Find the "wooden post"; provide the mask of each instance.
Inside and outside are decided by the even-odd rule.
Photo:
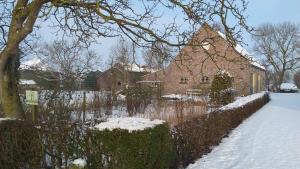
[[[85,121],[85,117],[86,119],[85,115],[86,117],[86,93],[84,90],[83,95],[83,124]]]

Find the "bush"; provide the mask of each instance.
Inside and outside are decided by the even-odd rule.
[[[38,130],[31,123],[23,121],[15,120],[2,120],[0,123],[0,163],[1,169],[38,169],[42,168],[43,155],[43,151],[41,139],[39,136]]]
[[[232,88],[233,79],[229,73],[224,71],[219,71],[214,77],[211,87],[210,96],[211,102],[215,103],[216,104],[220,104],[224,105],[230,103],[234,101],[234,91]]]
[[[43,145],[46,153],[44,155],[47,159],[47,166],[51,166],[53,168],[69,168],[69,163],[75,159],[79,158],[84,156],[85,141],[84,136],[85,138],[85,131],[82,125],[70,122],[62,121],[57,122],[53,122],[49,120],[46,124],[42,124],[40,127],[40,133],[43,139]]]
[[[206,115],[202,117],[192,119],[184,122],[178,125],[173,128],[173,136],[175,144],[176,154],[177,159],[172,168],[176,169],[181,167],[185,167],[199,158],[203,155],[208,153],[211,151],[211,147],[218,145],[224,137],[228,135],[230,131],[239,125],[243,120],[247,118],[254,113],[269,101],[269,95],[265,94],[263,98],[258,99],[245,105],[245,106],[234,109],[222,110],[217,110]]]
[[[112,130],[114,131],[106,130],[100,131],[96,130],[92,130],[88,131],[88,135],[87,139],[89,140],[87,151],[87,167],[93,169],[97,168],[106,169],[166,169],[170,166],[174,159],[174,152],[173,148],[172,139],[167,124],[162,124],[153,128],[149,128],[142,131],[135,131],[129,132],[128,130],[116,129]]]

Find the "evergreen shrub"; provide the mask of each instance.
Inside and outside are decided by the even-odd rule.
[[[43,151],[41,139],[39,136],[38,130],[32,123],[24,121],[18,120],[1,120],[0,123],[0,169],[38,169],[42,168],[43,155]]]
[[[217,73],[214,77],[212,82],[210,94],[210,98],[212,103],[225,105],[234,101],[234,91],[232,88],[233,79],[229,73],[223,70],[222,70],[218,72]]]
[[[175,153],[173,147],[173,143],[171,135],[170,135],[168,126],[164,123],[153,128],[148,128],[144,130],[140,131],[131,131],[120,129],[98,131],[100,130],[89,130],[87,140],[88,138],[88,148],[86,149],[87,155],[87,167],[93,169],[97,168],[106,169],[168,169],[172,163],[175,158]]]

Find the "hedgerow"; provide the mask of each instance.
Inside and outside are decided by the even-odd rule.
[[[96,130],[90,130],[87,137],[88,141],[87,156],[87,160],[88,168],[115,169],[168,169],[170,165],[174,162],[175,154],[174,150],[173,143],[167,124],[162,124],[153,128],[149,128],[141,131],[134,131],[130,132],[127,130],[119,129],[98,131]]]

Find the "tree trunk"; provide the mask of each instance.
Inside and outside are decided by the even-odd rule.
[[[278,88],[280,88],[280,86],[283,82],[285,73],[285,71],[281,71],[279,74],[278,82],[277,86],[278,84]]]
[[[22,106],[18,93],[18,85],[17,87],[18,81],[18,71],[20,56],[19,57],[20,54],[18,50],[17,50],[9,56],[7,60],[2,60],[4,64],[0,64],[0,101],[1,109],[3,112],[5,117],[11,118],[24,119],[25,117],[24,110],[23,112]]]

